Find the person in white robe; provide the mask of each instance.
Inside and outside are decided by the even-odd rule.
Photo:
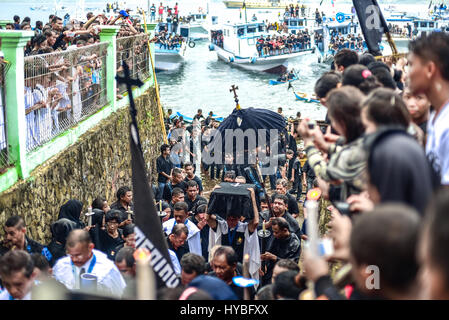
[[[202,256],[202,251],[200,233],[199,228],[192,222],[187,219],[188,215],[188,205],[184,202],[177,202],[174,207],[174,218],[170,219],[163,223],[163,229],[166,235],[170,234],[173,228],[176,223],[181,223],[185,224],[189,231],[187,241],[189,248],[189,252]]]
[[[66,243],[68,255],[58,260],[53,269],[53,275],[56,280],[64,284],[69,290],[80,289],[80,278],[81,274],[85,273],[94,274],[97,278],[97,289],[99,293],[116,297],[121,297],[126,286],[126,284],[120,272],[112,261],[108,259],[106,254],[94,249],[94,244],[92,243],[88,231],[78,229],[72,231],[69,235]]]
[[[254,218],[249,223],[238,221],[241,219],[236,219],[235,223],[232,223],[233,218],[225,220],[218,218],[212,213],[207,215],[207,222],[210,226],[209,237],[209,251],[211,251],[214,246],[223,244],[222,242],[223,236],[227,237],[230,232],[244,233],[243,257],[248,254],[250,258],[249,263],[249,272],[252,279],[259,279],[259,269],[261,265],[259,240],[257,233],[257,228],[259,221],[259,214],[256,203],[254,189],[252,188],[247,188],[251,193],[252,202],[253,204]],[[228,245],[232,245],[232,243]]]

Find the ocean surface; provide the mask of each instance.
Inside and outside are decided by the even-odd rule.
[[[267,83],[277,75],[245,71],[231,66],[219,60],[214,51],[209,51],[207,41],[196,42],[196,47],[187,49],[185,63],[177,72],[157,72],[162,104],[165,109],[170,108],[188,116],[193,116],[200,107],[204,113],[211,111],[220,116],[224,117],[231,113],[235,105],[234,99],[228,88],[235,84],[240,88],[237,92],[242,108],[259,107],[275,110],[282,106],[285,116],[294,116],[298,110],[306,117],[318,120],[324,119],[326,109],[317,104],[312,104],[296,101],[292,88],[288,90],[287,84],[272,86]],[[31,0],[0,0],[0,20],[6,19],[11,20],[16,14],[23,18],[29,15],[33,27],[37,19],[47,23],[49,14],[56,14],[62,18],[67,12],[73,17],[83,17],[87,11],[102,12],[109,1],[87,0],[82,1],[64,0],[43,0],[39,1]],[[288,69],[294,68],[299,76],[299,80],[292,83],[295,91],[313,93],[314,82],[330,67],[317,63],[317,55],[306,55],[289,61]],[[172,6],[178,1],[181,16],[197,12],[200,7],[211,15],[218,16],[218,22],[238,21],[240,17],[240,9],[227,9],[221,1],[189,0],[165,0],[162,4]],[[350,13],[352,1],[344,0],[334,0],[334,7],[331,0],[315,1],[300,1],[313,12],[317,8],[328,16],[334,15],[338,12]],[[428,11],[429,3],[419,0],[379,1],[382,8],[392,7],[396,10],[416,14]],[[271,23],[277,20],[279,10],[247,9],[248,21],[255,13],[259,21],[268,19]],[[131,0],[127,1],[118,1],[120,8],[130,8],[134,10],[139,7],[145,10],[154,2],[157,7],[161,0]],[[400,51],[406,51],[404,46]]]

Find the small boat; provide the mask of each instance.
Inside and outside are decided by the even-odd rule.
[[[287,81],[281,81],[273,80],[269,80],[269,84],[272,85],[278,85],[280,84],[292,82],[297,80],[299,79],[295,76],[294,78]]]
[[[182,117],[184,122],[188,123],[192,123],[194,118],[186,116],[180,113],[181,112],[176,112],[176,114],[172,114],[169,119],[180,118]],[[213,114],[212,116],[215,121],[221,122],[225,119],[222,117],[218,117],[217,115]]]
[[[302,101],[308,103],[320,103],[320,101],[315,98],[309,97],[308,96],[306,93],[298,92],[294,92],[295,95],[297,100]]]

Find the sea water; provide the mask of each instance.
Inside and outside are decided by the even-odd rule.
[[[294,117],[299,110],[303,116],[318,120],[323,120],[327,110],[318,104],[297,101],[292,90],[312,94],[315,81],[330,67],[318,63],[317,56],[312,54],[289,60],[288,69],[294,68],[300,79],[292,83],[293,87],[288,90],[288,84],[273,86],[269,85],[269,80],[278,76],[269,74],[245,71],[217,59],[216,52],[208,50],[208,41],[196,42],[196,47],[187,49],[185,62],[177,72],[157,72],[162,105],[165,109],[170,108],[188,116],[193,116],[200,107],[204,113],[211,111],[220,116],[224,117],[231,113],[235,105],[233,94],[229,90],[232,84],[239,87],[238,94],[241,107],[259,107],[274,110],[282,106],[285,115]],[[62,18],[67,12],[73,16],[82,15],[79,1],[67,0],[54,1],[50,0],[35,1],[31,0],[14,1],[10,0],[0,0],[0,19],[12,19],[16,14],[23,18],[29,15],[33,27],[37,20],[47,23],[49,14],[56,14]],[[180,16],[196,13],[201,9],[213,16],[217,16],[220,23],[245,19],[245,12],[239,9],[227,9],[221,1],[187,0],[167,0],[161,2],[172,7],[178,1]],[[313,1],[300,1],[313,13],[317,8],[328,16],[341,12],[351,13],[352,1],[344,0],[333,0]],[[410,13],[427,12],[429,4],[419,0],[379,1],[381,7]],[[259,20],[276,21],[283,10],[247,9],[246,16],[249,22],[254,14]],[[121,9],[132,8],[131,14],[137,14],[136,10],[138,6],[146,11],[153,2],[158,8],[160,1],[130,0],[128,1],[118,1]],[[84,0],[85,11],[102,12],[110,1]],[[407,48],[399,48],[401,52]]]

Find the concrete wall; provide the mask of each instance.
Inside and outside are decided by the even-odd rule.
[[[82,135],[76,143],[53,157],[32,171],[31,176],[25,180],[20,180],[11,188],[0,194],[0,238],[4,233],[3,227],[6,219],[15,214],[22,216],[25,220],[28,229],[27,234],[33,239],[45,244],[49,242],[51,238],[50,226],[57,218],[60,206],[70,199],[78,199],[84,203],[83,214],[93,199],[101,195],[105,197],[110,204],[115,201],[115,192],[121,185],[131,185],[131,173],[129,147],[129,109],[126,107],[119,110]],[[155,177],[155,160],[159,154],[159,147],[163,141],[163,135],[159,117],[155,91],[153,87],[136,99],[136,107],[138,111],[138,122],[145,159]]]

